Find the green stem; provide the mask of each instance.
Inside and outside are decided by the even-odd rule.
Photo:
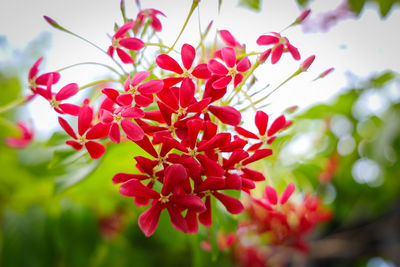
[[[257,60],[248,71],[239,85],[232,91],[233,93],[233,95],[229,97],[227,102],[225,102],[225,104],[229,104],[233,99],[241,90],[243,86],[247,80],[255,70],[261,63],[259,60]]]
[[[20,131],[17,125],[14,123],[6,119],[0,117],[0,125],[2,125],[7,128],[11,130],[13,133],[18,134]]]
[[[302,72],[301,69],[299,69],[283,82],[274,89],[269,93],[265,96],[255,102],[254,104],[257,104],[269,97],[271,95],[277,90],[285,84],[290,80]]]
[[[167,54],[173,50],[175,46],[183,32],[186,27],[191,16],[194,11],[198,5],[199,1],[200,0],[193,0],[191,8],[184,24],[180,32],[175,41],[166,54]]]
[[[83,86],[79,87],[79,90],[82,90],[93,86],[99,84],[107,82],[117,82],[119,81],[109,78],[111,79],[107,79],[95,81],[87,84]]]
[[[4,113],[5,112],[13,109],[17,107],[22,104],[23,104],[27,101],[27,97],[25,96],[22,97],[17,99],[16,99],[5,106],[1,107],[0,108],[0,113]]]
[[[167,46],[159,43],[147,43],[146,41],[145,45],[148,46],[156,46],[162,48],[170,49],[171,48]]]
[[[113,68],[105,64],[100,63],[96,62],[80,62],[82,63],[78,63],[67,66],[59,69],[54,72],[60,72],[67,69],[77,66],[82,65],[97,65],[102,66],[109,69],[110,70],[119,75],[121,75],[120,73]]]

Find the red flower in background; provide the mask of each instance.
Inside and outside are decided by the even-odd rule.
[[[276,119],[274,121],[270,126],[269,129],[267,128],[268,124],[269,116],[265,112],[261,111],[257,111],[255,118],[255,123],[260,134],[255,134],[239,126],[235,127],[236,132],[241,135],[247,138],[260,140],[260,142],[253,145],[247,151],[253,151],[259,149],[264,143],[269,145],[275,140],[276,136],[274,136],[277,132],[281,130],[286,128],[292,124],[292,121],[286,121],[284,115],[282,115]]]
[[[119,28],[112,38],[112,45],[108,49],[107,53],[113,58],[114,50],[116,50],[118,55],[122,62],[126,64],[135,62],[134,61],[131,56],[120,47],[125,48],[129,50],[138,51],[144,47],[144,43],[140,39],[133,37],[126,37],[127,32],[135,26],[134,22],[128,22]]]
[[[27,125],[23,122],[21,121],[17,123],[17,126],[21,135],[20,137],[8,137],[5,139],[5,143],[10,147],[17,148],[23,148],[27,146],[32,142],[34,135],[32,128]]]
[[[271,59],[271,63],[274,64],[278,62],[284,52],[289,52],[295,60],[300,60],[300,55],[298,49],[292,45],[286,37],[282,37],[279,33],[273,32],[272,35],[261,35],[257,40],[257,44],[260,45],[273,45],[273,47],[269,49],[265,52],[263,52],[267,54],[272,53]],[[265,58],[269,56],[265,56],[264,60],[266,60],[267,59]]]
[[[165,14],[160,11],[156,9],[151,9],[144,9],[139,12],[136,18],[136,23],[138,23],[140,28],[141,27],[142,27],[147,19],[149,19],[151,22],[151,27],[155,30],[153,31],[160,32],[162,29],[162,25],[160,21],[157,17],[158,15],[166,17]]]

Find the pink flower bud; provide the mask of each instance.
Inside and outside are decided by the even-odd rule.
[[[323,72],[319,75],[319,78],[323,78],[324,77],[333,71],[335,69],[332,67],[328,69]]]
[[[311,9],[306,9],[308,10],[303,11],[300,15],[296,20],[295,23],[297,24],[301,23],[308,17],[311,12]]]
[[[308,70],[308,69],[311,65],[313,62],[315,58],[315,55],[313,55],[309,57],[305,60],[303,62],[300,66],[300,70],[303,72]]]

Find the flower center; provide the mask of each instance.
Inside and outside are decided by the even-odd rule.
[[[32,78],[34,79],[29,79],[28,82],[28,86],[31,88],[35,89],[37,86],[36,81],[36,77]]]
[[[242,169],[243,167],[244,166],[240,163],[236,163],[234,166],[235,169]]]
[[[53,95],[51,100],[49,102],[51,106],[51,107],[55,108],[59,108],[59,102],[56,100],[54,95]]]
[[[236,66],[235,66],[232,68],[228,69],[228,74],[226,75],[233,77],[235,77],[238,73],[237,69],[236,71]]]
[[[161,195],[159,199],[160,202],[164,204],[168,202],[169,202],[169,196],[170,195],[166,196]]]
[[[129,93],[133,96],[141,94],[136,90],[138,89],[138,85],[135,86],[129,85],[129,88],[128,93]]]
[[[188,78],[194,79],[193,78],[195,77],[191,74],[192,70],[193,69],[188,70],[184,69],[183,74],[182,72],[181,77]]]
[[[189,155],[194,158],[195,157],[200,153],[197,152],[197,148],[196,147],[193,149],[189,148],[188,151],[189,149]]]
[[[122,39],[120,38],[113,38],[112,41],[112,46],[115,48],[119,48],[120,46],[119,41]]]
[[[178,116],[184,115],[186,113],[187,109],[187,106],[186,108],[180,107],[178,110]]]
[[[265,143],[267,141],[268,137],[264,135],[260,135],[259,138],[261,142]]]
[[[88,143],[88,141],[85,136],[85,135],[81,136],[78,136],[77,141],[79,143],[82,145],[84,145],[87,141]]]
[[[113,114],[113,121],[119,124],[121,122],[122,118],[120,114]]]

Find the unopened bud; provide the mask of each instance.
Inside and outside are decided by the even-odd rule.
[[[46,21],[52,26],[55,28],[59,29],[63,31],[67,31],[66,29],[61,26],[53,19],[47,16],[43,16]]]
[[[300,71],[305,72],[303,71],[307,71],[309,67],[310,67],[313,62],[315,58],[315,55],[313,55],[309,57],[305,60],[303,62],[300,66]]]
[[[259,60],[262,64],[263,63],[266,61],[271,53],[271,51],[273,50],[269,49],[267,50],[261,54],[260,53]]]
[[[309,15],[311,13],[311,9],[306,9],[308,10],[303,11],[297,19],[296,19],[294,24],[299,24],[303,22]]]
[[[319,78],[323,78],[324,77],[333,71],[335,69],[332,67],[328,69],[323,72],[319,75]]]

